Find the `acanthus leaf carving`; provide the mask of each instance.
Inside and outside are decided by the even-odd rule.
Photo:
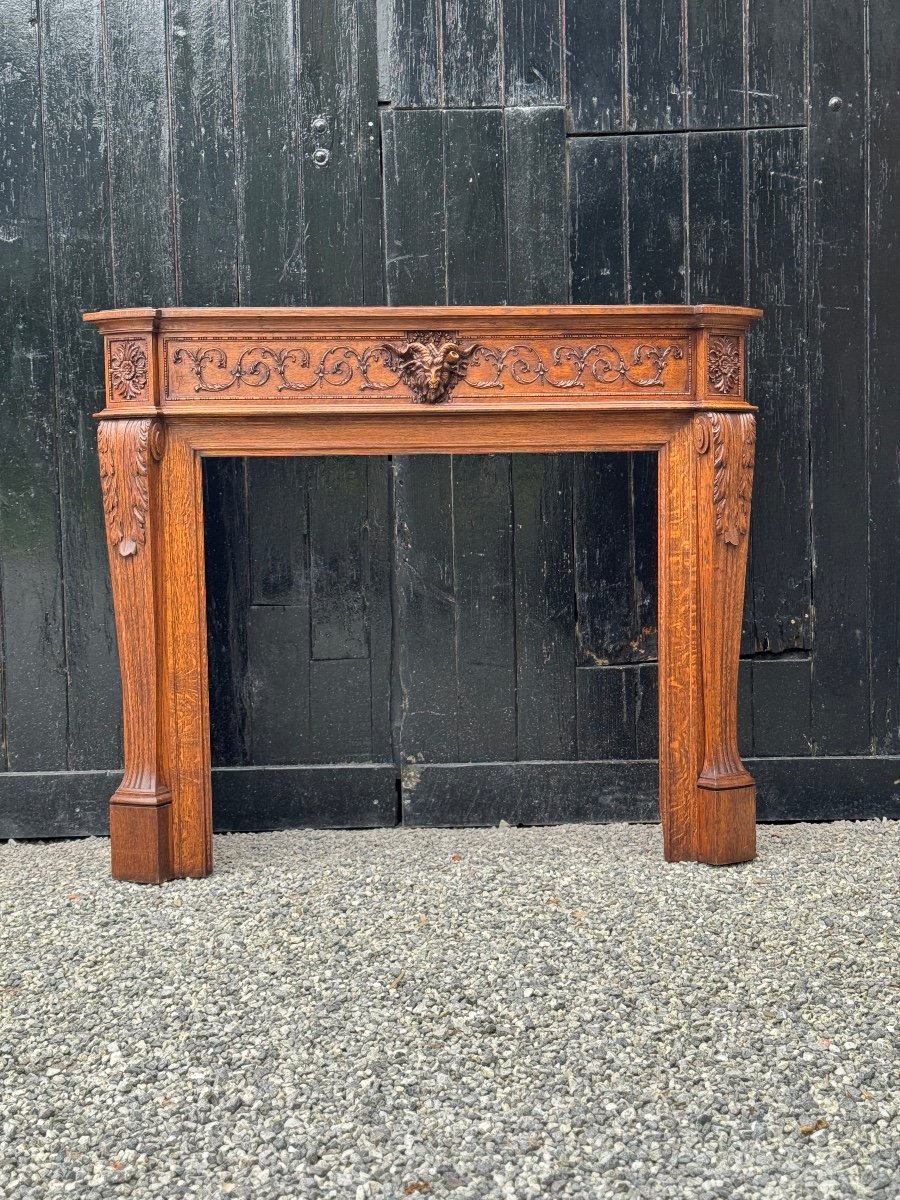
[[[712,446],[713,456],[713,501],[715,513],[715,530],[727,545],[737,546],[748,531],[750,518],[756,435],[756,423],[753,413],[724,414],[713,411],[696,415],[693,425],[697,453],[706,454]]]
[[[98,431],[98,450],[107,536],[110,545],[124,558],[135,556],[146,542],[146,526],[149,503],[149,471],[151,459],[159,461],[163,453],[164,431],[162,422],[154,417],[137,420],[101,421]]]

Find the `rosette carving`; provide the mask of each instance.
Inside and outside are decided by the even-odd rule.
[[[708,380],[710,388],[721,395],[732,395],[738,392],[740,381],[741,357],[738,339],[730,336],[714,336],[709,338],[708,349]]]
[[[113,390],[118,397],[127,402],[133,402],[144,395],[147,387],[148,367],[147,343],[142,339],[134,339],[122,340],[110,340],[109,349],[109,375]]]

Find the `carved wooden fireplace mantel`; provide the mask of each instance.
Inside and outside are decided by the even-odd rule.
[[[111,801],[112,871],[116,878],[146,882],[209,874],[212,868],[211,783],[201,471],[202,456],[462,453],[654,450],[659,454],[659,649],[660,805],[666,858],[719,864],[749,860],[755,853],[755,785],[739,758],[736,736],[737,673],[755,445],[755,416],[745,396],[744,336],[758,310],[714,306],[554,307],[519,308],[133,309],[87,314],[105,338],[106,404],[100,417],[98,442],[124,699],[125,774]]]

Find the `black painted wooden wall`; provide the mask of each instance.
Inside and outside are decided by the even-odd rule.
[[[885,0],[410,0],[0,0],[0,837],[101,831],[120,759],[118,686],[91,412],[101,404],[100,346],[79,313],[115,305],[720,301],[764,305],[767,317],[750,348],[750,382],[762,419],[741,685],[742,738],[769,818],[896,814],[900,808],[900,740],[898,444],[900,440],[900,14]],[[653,456],[587,456],[216,462],[206,471],[217,825],[441,823],[651,817],[655,810],[656,625]]]

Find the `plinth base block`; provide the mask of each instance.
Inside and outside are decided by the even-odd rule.
[[[110,825],[112,877],[118,880],[152,884],[162,883],[173,878],[172,853],[172,806],[170,802],[158,805],[118,803],[114,800],[110,805]]]
[[[739,787],[713,788],[698,786],[698,825],[697,860],[712,865],[726,865],[754,860],[756,853],[756,787],[752,783]]]

